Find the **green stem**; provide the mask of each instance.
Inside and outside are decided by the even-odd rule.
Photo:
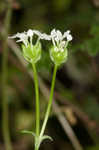
[[[35,147],[35,150],[39,150],[39,148],[37,147]]]
[[[57,69],[57,65],[55,65],[53,75],[51,87],[51,90],[48,104],[47,111],[46,112],[44,121],[42,127],[40,135],[40,138],[43,136],[45,129],[48,119],[50,112],[53,98],[54,89],[55,85],[55,81]]]
[[[34,79],[35,87],[36,103],[36,136],[38,137],[39,136],[40,124],[40,114],[39,101],[39,92],[38,81],[36,68],[35,64],[32,64],[33,70]]]
[[[7,69],[8,53],[8,49],[7,42],[8,34],[10,26],[11,17],[12,11],[11,7],[11,3],[9,0],[8,7],[6,14],[4,26],[5,32],[3,38],[3,46],[2,61],[2,124],[3,136],[6,150],[12,150],[11,139],[10,140],[9,125],[9,120],[8,122],[9,118],[8,120],[9,116],[8,109],[7,94],[6,91],[7,93],[7,71],[8,73]]]

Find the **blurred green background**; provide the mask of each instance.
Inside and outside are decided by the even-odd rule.
[[[53,28],[61,30],[63,34],[67,30],[71,30],[71,32],[73,39],[69,46],[68,51],[69,55],[68,57],[68,61],[60,67],[57,73],[57,76],[55,92],[55,101],[57,104],[59,109],[64,117],[69,123],[70,127],[72,127],[73,131],[84,150],[99,150],[99,0],[13,0],[11,4],[12,14],[10,21],[9,31],[8,35],[12,35],[18,32],[26,31],[29,29],[36,29],[49,34]],[[31,65],[28,65],[25,61],[26,67],[24,67],[24,61],[23,57],[21,58],[21,53],[20,45],[16,45],[15,41],[7,41],[8,52],[7,75],[7,82],[5,90],[6,91],[9,113],[8,117],[9,123],[9,127],[13,149],[14,150],[33,150],[33,141],[32,137],[28,135],[24,135],[20,134],[21,129],[35,130],[35,103],[34,84],[31,75],[28,73],[31,69]],[[51,136],[54,140],[53,142],[47,141],[43,142],[40,149],[43,150],[47,149],[50,150],[74,150],[74,147],[70,139],[64,130],[62,122],[58,119],[58,114],[53,111],[55,108],[52,111],[46,129],[46,133]],[[41,118],[41,123],[44,116],[47,103],[47,94],[46,89],[49,90],[51,81],[53,68],[53,64],[50,59],[49,56],[50,43],[42,41],[42,59],[38,62],[37,67],[38,73],[41,81],[40,86],[40,96]],[[4,150],[4,142],[2,130],[2,77],[2,67],[4,46],[5,36],[4,36],[7,29],[5,24],[6,16],[8,12],[8,5],[9,1],[4,0],[0,0],[0,100],[0,150]]]

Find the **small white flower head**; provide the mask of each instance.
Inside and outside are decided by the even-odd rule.
[[[32,39],[34,34],[33,30],[30,29],[26,32],[18,33],[8,38],[13,38],[11,39],[15,38],[19,38],[20,39],[15,42],[23,42],[23,44],[27,47],[29,43],[28,39],[30,38],[32,43]]]
[[[53,46],[50,51],[50,56],[52,60],[55,64],[59,65],[66,61],[67,55],[67,50],[68,42],[72,40],[72,37],[69,30],[62,35],[62,33],[58,30],[53,29],[51,32],[51,36],[50,34],[52,40]]]
[[[62,34],[59,30],[55,31],[55,28],[53,32],[52,30],[52,36],[54,32],[55,41],[58,43],[60,41],[62,41]]]
[[[39,42],[40,38],[38,37],[39,41],[38,39],[36,43],[36,45],[35,43],[34,46],[32,42],[34,34],[38,36],[39,36],[42,34],[38,31],[36,30],[32,30],[30,28],[27,32],[19,33],[18,33],[15,35],[8,38],[13,38],[11,39],[15,38],[19,38],[20,39],[15,42],[22,42],[23,44],[22,45],[23,55],[26,60],[31,63],[36,63],[41,57],[41,45],[40,40]]]
[[[51,38],[54,46],[57,45],[59,45],[66,37],[67,41],[68,42],[72,40],[72,35],[70,34],[70,30],[69,30],[62,35],[62,33],[58,30],[53,29],[51,32]],[[65,42],[66,42],[66,41],[65,40]]]

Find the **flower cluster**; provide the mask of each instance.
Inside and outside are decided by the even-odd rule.
[[[29,29],[27,32],[19,33],[18,33],[13,36],[9,37],[10,38],[20,38],[15,42],[20,42],[24,43],[22,45],[23,55],[26,60],[31,63],[36,63],[41,57],[41,45],[40,40],[42,40],[42,39],[50,41],[51,40],[53,45],[52,46],[50,50],[50,56],[52,61],[57,65],[59,65],[66,61],[67,57],[67,47],[70,40],[71,42],[72,38],[72,37],[69,30],[62,35],[62,33],[58,30],[53,29],[51,32],[51,34],[49,35],[45,33],[42,33],[37,30],[33,30]],[[36,44],[34,46],[32,42],[33,40],[34,35],[38,36]]]
[[[58,30],[53,29],[51,32],[51,37],[53,45],[50,51],[50,56],[53,62],[57,65],[59,65],[65,62],[67,58],[67,52],[68,54],[67,48],[68,42],[72,40],[72,37],[69,30],[62,35],[62,33]],[[66,38],[68,40],[63,40]]]

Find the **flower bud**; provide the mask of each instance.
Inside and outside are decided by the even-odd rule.
[[[31,45],[30,42],[26,48],[26,46],[22,44],[23,55],[26,60],[31,63],[37,63],[37,62],[41,57],[41,43],[40,42],[36,42],[36,44],[35,45]]]

